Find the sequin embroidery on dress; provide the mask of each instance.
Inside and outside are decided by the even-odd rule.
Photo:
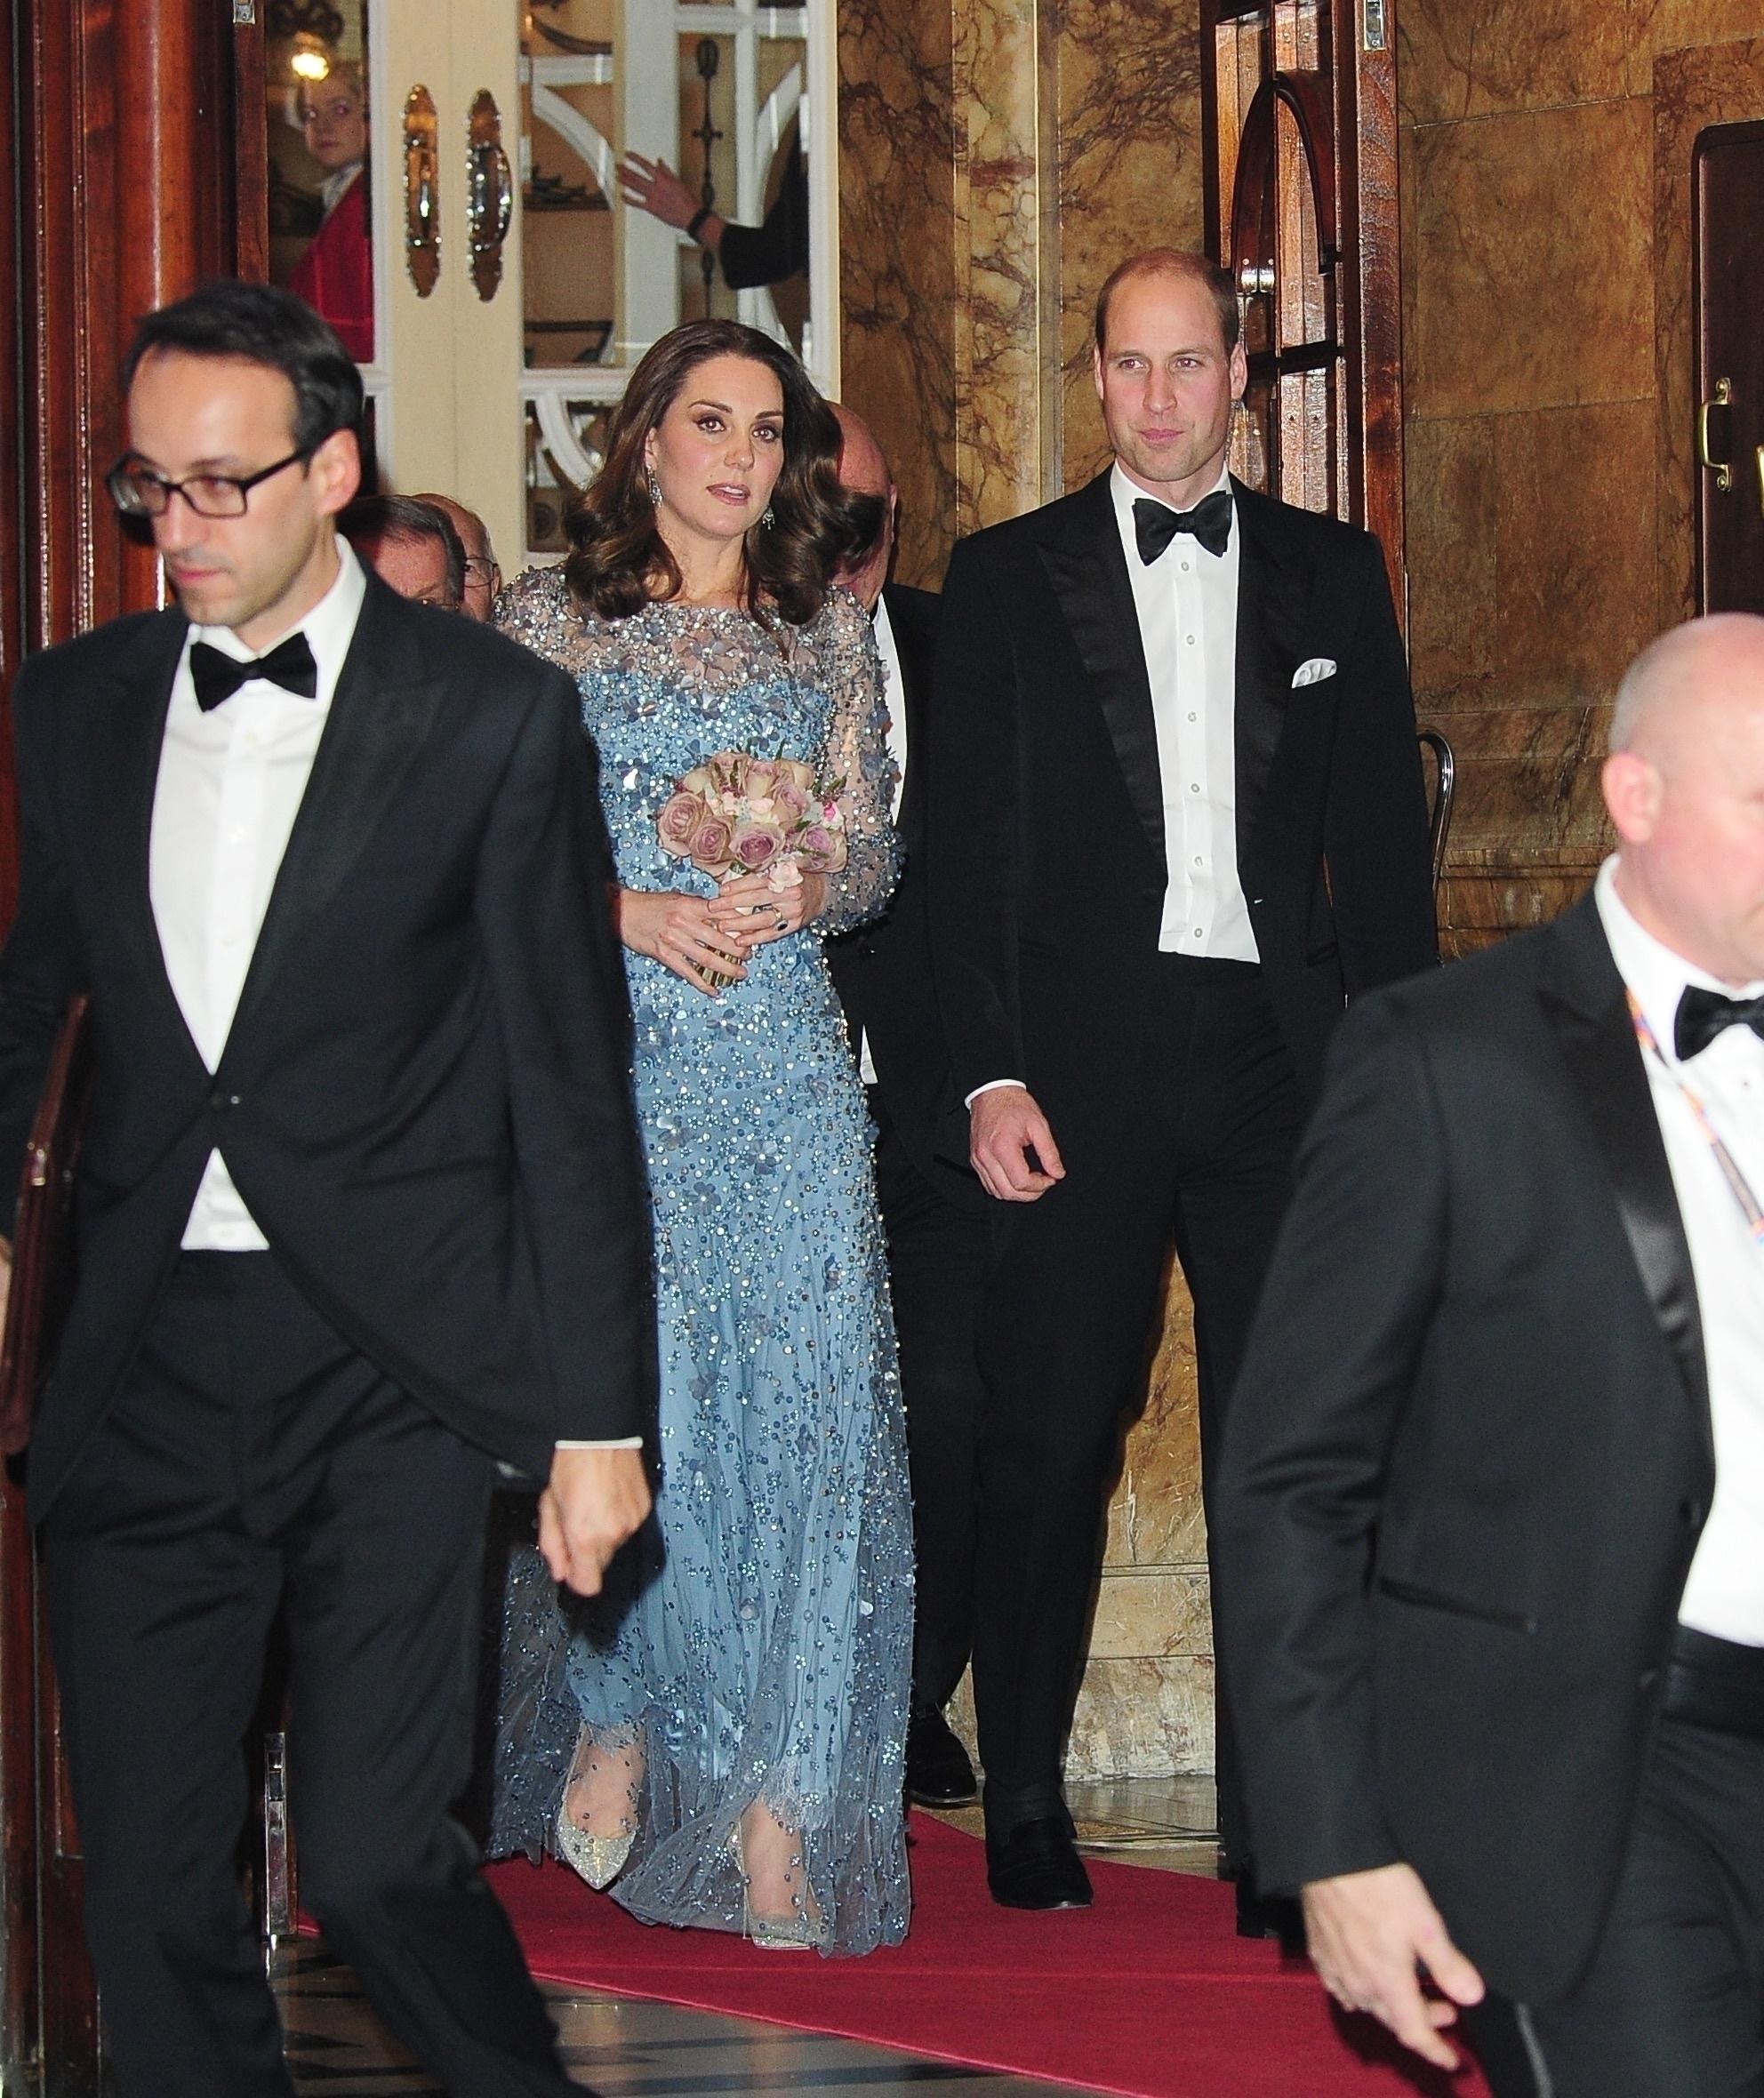
[[[866,1107],[817,933],[850,929],[883,909],[897,874],[879,666],[869,619],[841,590],[800,630],[718,609],[657,604],[619,623],[582,615],[557,571],[534,571],[503,595],[498,623],[574,677],[600,759],[601,792],[622,885],[710,891],[709,878],[661,852],[654,818],[681,774],[721,748],[800,758],[846,781],[850,854],[817,927],[757,949],[745,977],[713,1000],[648,957],[625,954],[635,1021],[635,1088],[650,1178],[657,1261],[661,1477],[655,1520],[621,1560],[606,1597],[565,1609],[531,1548],[515,1552],[503,1633],[492,1851],[554,1849],[563,1787],[620,1790],[622,1814],[597,1824],[614,1898],[645,1920],[741,1931],[761,1902],[759,1853],[789,1838],[790,1911],[774,1939],[856,1954],[903,1936],[910,1905],[902,1805],[912,1613],[912,1546],[903,1422]]]

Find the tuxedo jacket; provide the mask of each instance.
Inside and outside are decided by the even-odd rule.
[[[826,942],[830,969],[846,1016],[854,1053],[867,1031],[889,1119],[921,1173],[958,1205],[978,1209],[985,1200],[974,1176],[936,1155],[935,1133],[953,1098],[949,1057],[935,997],[926,901],[926,853],[930,696],[940,601],[935,593],[890,584],[883,593],[901,666],[907,733],[907,758],[897,826],[904,859],[902,875],[883,918]]]
[[[1154,966],[1167,875],[1155,716],[1129,578],[1106,473],[1069,497],[959,543],[946,578],[930,727],[929,861],[932,935],[958,1099],[994,1078],[1022,1078],[1053,1117],[1065,1071],[1081,1086],[1084,1045],[1129,1030],[1145,975]],[[1315,1093],[1327,1037],[1348,997],[1431,964],[1437,955],[1424,803],[1407,674],[1378,545],[1367,533],[1265,498],[1233,482],[1240,551],[1234,715],[1237,861],[1268,992],[1302,1085]],[[1294,690],[1293,675],[1311,658],[1333,660],[1335,674]]]
[[[1590,897],[1551,926],[1366,1001],[1341,1029],[1227,1428],[1215,1506],[1222,1653],[1247,1771],[1258,1870],[1271,1887],[1407,1860],[1422,1876],[1455,1940],[1495,1988],[1520,2001],[1545,2000],[1572,1987],[1589,1962],[1622,1865],[1682,1588],[1714,1484],[1706,1378],[1689,1250],[1623,986]]]
[[[219,1067],[211,1076],[194,1045],[166,973],[148,889],[149,829],[167,707],[188,625],[177,611],[125,618],[28,661],[18,678],[13,706],[23,839],[20,911],[0,961],[0,1170],[16,1176],[55,1028],[70,993],[89,994],[95,1051],[93,1095],[76,1188],[79,1283],[29,1454],[29,1505],[40,1519],[106,1410],[172,1265],[208,1154],[217,1147],[274,1255],[316,1309],[377,1366],[469,1441],[541,1479],[557,1438],[618,1438],[646,1429],[653,1343],[645,1185],[629,1089],[629,1008],[605,900],[612,863],[572,683],[512,642],[459,616],[407,604],[372,578]]]

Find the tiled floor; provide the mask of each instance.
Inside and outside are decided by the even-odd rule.
[[[551,1991],[572,2076],[604,2098],[739,2098],[747,2094],[854,2094],[878,2098],[973,2090],[975,2098],[1030,2098],[1071,2088],[923,2060],[894,2051],[645,2001]],[[282,2003],[290,2065],[302,2098],[417,2098],[437,2088],[381,2034],[346,1967],[309,1940],[277,1953],[272,1973]],[[1075,1786],[1071,1800],[1082,1843],[1097,1854],[1164,1869],[1211,1873],[1214,1868],[1213,1788],[1207,1779],[1175,1779]],[[977,1830],[977,1809],[948,1817]]]

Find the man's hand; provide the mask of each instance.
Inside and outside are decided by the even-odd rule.
[[[1372,2013],[1409,2049],[1447,2071],[1458,2067],[1458,2055],[1439,2034],[1457,2019],[1457,2006],[1478,2004],[1485,1993],[1483,1981],[1471,1963],[1455,1947],[1417,1873],[1400,1863],[1309,1883],[1302,1891],[1309,1953],[1328,1993],[1346,2009]],[[1422,1966],[1447,2001],[1432,2001],[1423,1994],[1417,1970]]]
[[[538,1547],[554,1580],[584,1597],[599,1593],[605,1569],[618,1549],[637,1531],[649,1513],[652,1499],[641,1450],[632,1448],[559,1449],[555,1452],[549,1483],[540,1497]]]
[[[970,1108],[970,1160],[986,1191],[998,1200],[1023,1203],[1037,1200],[1066,1173],[1049,1125],[1030,1094],[1022,1086],[998,1086],[976,1094]]]

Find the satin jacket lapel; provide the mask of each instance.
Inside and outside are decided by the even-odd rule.
[[[1040,557],[1105,719],[1129,795],[1155,857],[1161,866],[1166,856],[1162,783],[1152,701],[1133,594],[1105,472],[1084,490],[1073,510],[1080,521],[1077,531],[1039,547]]]
[[[1236,650],[1235,739],[1238,853],[1242,868],[1291,701],[1291,678],[1303,659],[1303,623],[1314,585],[1314,566],[1280,528],[1280,506],[1232,478],[1237,524],[1240,536]]]
[[[1564,965],[1555,982],[1540,987],[1540,999],[1611,1181],[1633,1258],[1679,1370],[1705,1448],[1712,1459],[1706,1366],[1690,1253],[1646,1071],[1625,998],[1592,899],[1588,896],[1555,928]]]
[[[86,828],[87,846],[100,892],[109,901],[115,922],[142,953],[146,975],[164,998],[164,1016],[198,1061],[199,1056],[171,983],[152,909],[150,888],[150,847],[152,818],[170,700],[188,625],[182,613],[172,609],[150,621],[132,646],[128,664],[91,693],[93,732],[86,772],[86,789],[95,805],[94,819]]]
[[[243,988],[227,1050],[229,1055],[301,933],[340,888],[391,804],[428,725],[446,695],[444,683],[425,675],[405,605],[384,586],[370,576],[367,592]]]

